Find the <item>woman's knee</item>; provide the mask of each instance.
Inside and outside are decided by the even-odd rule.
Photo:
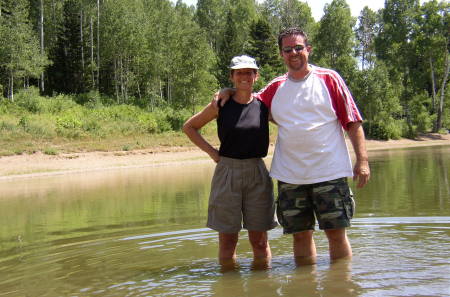
[[[254,249],[264,250],[267,249],[269,244],[268,243],[267,232],[249,231],[249,240],[251,244]]]
[[[219,233],[219,244],[220,248],[224,251],[234,251],[236,247],[238,240],[238,234]]]

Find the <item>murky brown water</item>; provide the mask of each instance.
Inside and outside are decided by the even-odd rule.
[[[0,296],[349,296],[450,296],[450,146],[442,147],[387,151],[371,153],[372,180],[366,188],[356,191],[357,213],[349,232],[354,254],[353,261],[330,264],[327,253],[327,243],[322,231],[315,234],[319,253],[317,266],[295,267],[291,252],[291,237],[283,235],[279,227],[269,233],[273,254],[272,269],[265,271],[251,271],[251,251],[245,231],[241,233],[238,251],[240,268],[233,272],[221,273],[216,260],[217,250],[217,236],[215,232],[204,227],[210,179],[214,164],[207,163],[169,167],[147,168],[7,181],[0,181]]]

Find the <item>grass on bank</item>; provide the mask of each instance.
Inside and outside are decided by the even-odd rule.
[[[49,98],[40,96],[36,87],[18,91],[13,102],[0,97],[0,156],[23,154],[29,154],[40,152],[50,155],[56,155],[64,153],[99,151],[127,151],[149,149],[164,151],[164,147],[193,147],[192,143],[181,131],[183,123],[195,112],[191,109],[175,108],[167,106],[162,106],[151,108],[141,108],[136,106],[123,104],[111,104],[111,98],[103,98],[97,93],[83,94],[83,104],[79,104],[77,96],[60,95]],[[203,136],[215,146],[219,143],[217,136],[216,126],[215,122],[211,122],[201,130]],[[200,110],[204,106],[197,106],[194,111]]]
[[[111,98],[102,97],[99,93],[95,92],[79,95],[58,95],[50,98],[41,96],[36,88],[32,88],[20,90],[15,96],[14,103],[0,96],[0,156],[41,152],[50,155],[65,153],[100,151],[121,151],[144,150],[164,151],[166,147],[192,147],[193,145],[181,131],[183,123],[195,112],[204,107],[198,106],[194,108],[176,108],[162,104],[154,107],[139,107],[132,105],[112,103]],[[413,131],[408,131],[407,126],[401,123],[397,125],[391,122],[381,123],[372,123],[364,122],[367,137],[386,140],[403,137],[421,132],[415,126]],[[200,131],[204,137],[214,145],[218,145],[216,122],[211,122]],[[271,125],[271,142],[275,141],[277,130],[276,125]]]

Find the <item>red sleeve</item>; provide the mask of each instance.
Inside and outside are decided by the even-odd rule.
[[[333,107],[336,113],[336,115],[342,126],[346,130],[348,130],[348,124],[352,122],[358,122],[362,121],[361,115],[357,108],[357,107],[349,90],[345,83],[338,73],[334,71],[327,71],[327,74],[318,74],[324,81],[330,95]]]
[[[256,97],[260,100],[270,109],[273,98],[279,86],[287,79],[287,75],[286,75],[275,78],[274,80],[273,80],[267,85],[257,93],[255,94],[255,98]]]

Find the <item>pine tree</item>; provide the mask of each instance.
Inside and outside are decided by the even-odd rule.
[[[58,35],[57,45],[52,51],[51,55],[53,59],[53,65],[49,68],[48,83],[50,89],[57,92],[79,94],[86,91],[82,61],[82,46],[80,32],[80,6],[78,0],[65,0],[63,8],[63,22]]]
[[[250,26],[250,37],[245,52],[255,58],[260,68],[260,78],[255,85],[255,89],[258,89],[262,87],[275,77],[281,74],[285,71],[285,68],[280,57],[276,38],[271,32],[269,22],[261,17]]]
[[[320,22],[317,36],[313,45],[314,47],[313,56],[315,62],[322,66],[334,69],[340,73],[348,82],[352,81],[352,77],[356,68],[356,62],[354,49],[355,47],[355,34],[352,29],[355,24],[355,20],[351,15],[350,9],[345,0],[333,0],[330,4],[325,6],[325,13]]]
[[[221,43],[219,48],[219,52],[217,58],[217,72],[216,76],[219,83],[221,87],[230,86],[229,75],[229,65],[231,60],[234,56],[243,54],[243,44],[239,40],[238,33],[238,29],[234,21],[233,14],[233,10],[230,9],[227,14],[227,18],[225,30],[223,34],[223,39]]]
[[[196,16],[196,20],[199,25],[205,32],[209,43],[212,49],[217,53],[219,45],[221,39],[220,35],[225,25],[225,0],[198,0],[197,3]]]
[[[14,101],[14,89],[17,84],[18,80],[23,80],[23,85],[28,86],[28,78],[38,78],[41,74],[46,66],[49,62],[45,54],[40,54],[39,42],[34,33],[31,25],[29,21],[29,9],[27,1],[23,0],[18,0],[14,1],[4,1],[1,8],[8,13],[1,16],[0,21],[0,40],[2,44],[2,49],[0,52],[0,68],[5,74],[2,78],[3,80],[7,79],[7,82],[4,81],[1,83],[7,85],[7,97]]]
[[[377,14],[370,9],[369,7],[365,6],[362,11],[358,19],[359,20],[357,29],[356,30],[356,36],[359,42],[358,48],[361,59],[361,68],[366,69],[367,67],[372,68],[374,64],[376,56],[375,51],[374,41],[379,29],[378,30],[379,25],[378,21]]]

